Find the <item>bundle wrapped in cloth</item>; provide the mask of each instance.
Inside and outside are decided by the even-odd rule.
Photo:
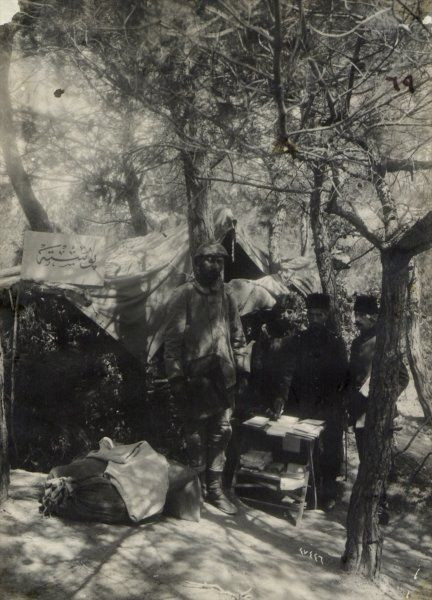
[[[169,461],[162,455],[154,451],[148,443],[143,441],[128,445],[116,445],[108,438],[103,438],[99,444],[99,449],[88,453],[85,458],[74,461],[68,465],[53,468],[49,473],[41,503],[41,511],[45,514],[52,514],[70,519],[111,523],[138,523],[162,512],[183,519],[199,521],[202,501],[200,487],[195,471],[179,463]]]

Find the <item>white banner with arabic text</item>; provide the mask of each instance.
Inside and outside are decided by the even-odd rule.
[[[21,275],[21,279],[42,282],[57,282],[90,286],[100,286],[104,285],[105,263],[105,238],[98,236],[85,236],[73,234],[49,233],[26,231],[24,235],[24,246]]]

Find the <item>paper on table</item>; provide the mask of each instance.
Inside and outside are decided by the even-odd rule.
[[[317,426],[302,422],[298,423],[292,427],[293,433],[303,434],[307,436],[313,437],[317,437],[321,432],[323,428],[322,426]]]
[[[306,424],[314,426],[321,426],[325,425],[325,421],[324,420],[310,419],[305,419],[301,421],[302,424]]]
[[[270,451],[250,450],[246,453],[241,455],[240,460],[242,466],[249,468],[260,470],[264,470],[265,467],[272,462],[272,454]]]
[[[279,418],[276,422],[277,424],[284,425],[291,425],[298,422],[299,418],[294,416],[284,415],[283,415],[279,417]]]
[[[268,424],[269,420],[269,418],[262,416],[255,416],[250,419],[244,422],[243,424],[246,425],[250,425],[258,427],[263,427]]]
[[[286,470],[286,474],[287,476],[299,479],[299,478],[303,478],[306,472],[306,469],[305,465],[301,464],[293,463],[288,463]]]
[[[283,491],[288,491],[297,489],[303,486],[305,478],[303,477],[300,479],[296,478],[292,478],[288,476],[282,476],[280,479],[280,489]]]
[[[266,431],[267,435],[284,436],[287,431],[287,426],[282,426],[277,423],[277,422],[271,422],[267,428],[266,427]]]

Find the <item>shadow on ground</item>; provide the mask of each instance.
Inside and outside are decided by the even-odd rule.
[[[412,566],[425,563],[428,538],[412,528],[409,537],[396,527],[386,545],[385,565],[390,565],[383,588],[355,581],[340,572],[339,559],[344,547],[344,527],[342,523],[347,504],[346,494],[332,516],[318,511],[307,511],[300,527],[296,528],[286,521],[241,505],[239,515],[229,518],[211,507],[204,508],[201,522],[195,523],[166,518],[139,526],[117,526],[68,522],[55,518],[44,518],[38,513],[37,491],[45,476],[16,470],[12,475],[11,498],[0,512],[0,599],[5,600],[50,599],[127,600],[240,599],[323,600],[373,598],[400,598]],[[410,553],[412,563],[406,568],[407,558],[403,556],[404,549]],[[399,587],[390,585],[389,576],[399,583]]]

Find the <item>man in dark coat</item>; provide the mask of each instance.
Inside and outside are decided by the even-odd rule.
[[[300,315],[304,306],[302,298],[298,294],[291,293],[278,296],[275,306],[268,313],[258,338],[253,347],[251,361],[251,371],[250,386],[254,391],[258,402],[259,412],[270,414],[274,419],[278,419],[287,404],[295,363],[295,351],[293,351],[293,340],[300,330]]]
[[[348,391],[348,401],[349,425],[353,424],[359,458],[362,462],[364,453],[364,426],[368,400],[369,385],[376,342],[378,315],[379,311],[376,297],[371,295],[357,295],[354,306],[354,315],[355,323],[360,333],[358,337],[353,340],[351,348],[349,368]],[[389,516],[387,504],[386,491],[384,490],[380,498],[378,511],[380,524],[385,525],[389,523]],[[400,359],[399,374],[399,385],[398,396],[408,386],[409,376],[402,359]]]
[[[351,348],[349,368],[349,405],[350,425],[354,426],[355,437],[360,460],[362,460],[363,452],[363,443],[364,421],[367,405],[372,364],[375,351],[378,315],[379,310],[376,297],[371,295],[358,295],[355,300],[354,311],[355,324],[361,334],[353,340]],[[399,377],[399,396],[409,383],[408,371],[400,358]]]
[[[173,395],[182,413],[185,436],[190,462],[206,481],[207,500],[226,514],[235,514],[237,510],[224,493],[222,487],[222,476],[226,459],[225,452],[231,436],[231,419],[237,370],[246,369],[245,340],[236,302],[226,288],[221,277],[227,252],[219,243],[208,243],[199,247],[194,257],[195,279],[181,286],[175,291],[169,308],[165,337],[164,359],[166,371]]]
[[[289,404],[300,418],[310,418],[324,420],[326,425],[320,439],[317,459],[317,463],[320,503],[324,509],[331,509],[334,505],[337,490],[336,479],[340,474],[343,460],[343,390],[346,378],[348,364],[344,341],[329,329],[328,323],[330,306],[330,297],[325,294],[310,294],[306,300],[308,323],[307,329],[296,336],[294,343],[296,362],[289,397]]]

